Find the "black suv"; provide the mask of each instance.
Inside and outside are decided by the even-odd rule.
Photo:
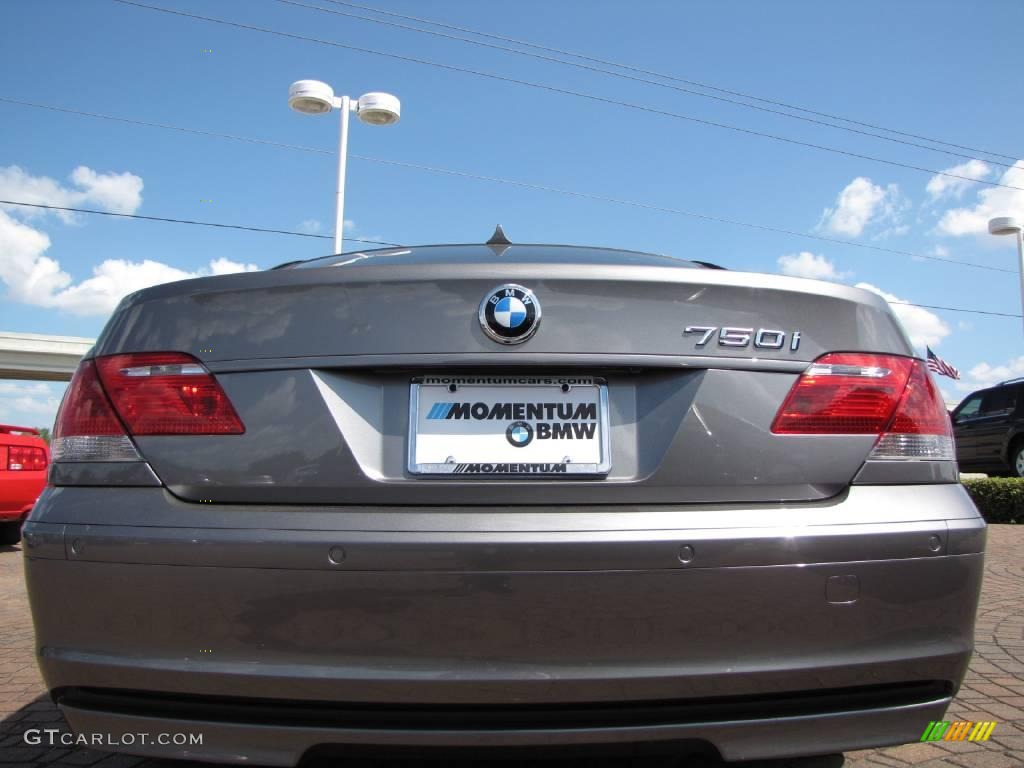
[[[1024,477],[1024,378],[1004,382],[994,387],[975,392],[961,402],[952,415],[955,432],[957,459],[962,469],[1001,475]]]

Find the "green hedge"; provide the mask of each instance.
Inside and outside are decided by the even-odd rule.
[[[974,501],[980,512],[988,523],[997,523],[1024,524],[1024,478],[989,478],[985,479],[968,479],[962,483]]]

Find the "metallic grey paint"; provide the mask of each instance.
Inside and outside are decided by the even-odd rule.
[[[515,350],[498,348],[481,330],[476,316],[480,298],[497,284],[508,282],[528,285],[545,307],[545,326],[521,349],[536,353],[661,354],[705,354],[682,335],[685,325],[701,324],[804,329],[799,351],[759,350],[759,358],[808,361],[830,350],[866,350],[912,355],[913,350],[884,300],[871,292],[845,286],[795,278],[692,268],[682,261],[666,266],[603,263],[587,267],[559,257],[561,250],[516,245],[500,260],[484,246],[461,246],[450,250],[476,256],[473,264],[446,258],[445,251],[399,266],[332,267],[248,273],[183,281],[147,289],[125,298],[98,339],[94,354],[154,350],[183,350],[208,363],[225,360],[348,354],[515,354]],[[523,252],[535,252],[534,261],[512,257]]]
[[[154,745],[147,754],[292,766],[308,748],[322,744],[541,745],[691,738],[707,741],[729,760],[800,755],[914,741],[929,720],[940,719],[969,662],[986,527],[957,479],[954,462],[866,462],[874,436],[772,435],[771,421],[799,373],[822,352],[857,351],[912,355],[914,350],[883,299],[871,293],[835,284],[707,269],[666,257],[607,250],[517,246],[449,246],[347,254],[274,271],[185,281],[127,296],[97,342],[95,354],[180,350],[196,356],[213,371],[246,426],[245,435],[134,437],[144,462],[57,464],[24,530],[25,562],[41,667],[48,686],[363,704],[424,705],[512,705],[628,703],[834,690],[857,686],[943,681],[949,694],[910,704],[797,716],[590,728],[419,729],[349,728],[152,718],[65,704],[71,727],[87,732],[202,731],[206,741],[198,753]],[[410,383],[417,375],[480,371],[578,372],[607,379],[612,468],[607,478],[418,478],[406,469]],[[544,305],[545,325],[525,344],[508,349],[486,338],[476,316],[481,295],[506,281],[527,285]],[[798,350],[707,345],[697,349],[686,325],[801,330]]]
[[[875,441],[873,436],[799,436],[771,434],[772,418],[796,378],[791,374],[720,370],[645,371],[635,374],[590,370],[608,380],[612,472],[605,477],[575,479],[560,483],[528,478],[490,479],[420,477],[407,472],[408,400],[412,377],[409,373],[296,369],[225,374],[217,376],[247,428],[245,434],[203,437],[137,437],[136,444],[166,486],[179,497],[236,503],[485,504],[744,502],[826,498],[842,491],[858,471]]]
[[[48,474],[48,483],[55,486],[71,485],[76,486],[155,486],[160,487],[161,483],[149,464],[143,461],[122,461],[120,462],[54,462],[50,467]]]

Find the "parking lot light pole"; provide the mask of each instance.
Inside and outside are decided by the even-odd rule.
[[[293,83],[289,89],[288,103],[291,108],[299,113],[313,115],[329,113],[333,109],[340,111],[340,135],[339,139],[334,242],[334,253],[341,253],[343,249],[343,231],[349,115],[353,111],[361,121],[370,125],[384,126],[396,123],[400,117],[400,100],[391,94],[377,92],[367,93],[355,100],[346,95],[336,97],[332,87],[320,81],[310,80],[301,80]]]
[[[1024,313],[1024,224],[1012,217],[998,217],[990,220],[988,224],[989,232],[994,235],[1015,235],[1018,249],[1018,264],[1020,279],[1022,316]]]

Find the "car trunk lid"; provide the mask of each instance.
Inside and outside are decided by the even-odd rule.
[[[516,247],[523,255],[512,261],[469,245],[425,258],[355,256],[323,266],[219,277],[159,286],[126,298],[97,342],[95,355],[164,351],[186,351],[213,372],[246,428],[243,435],[139,435],[134,442],[169,490],[182,498],[197,501],[317,504],[482,504],[741,502],[820,499],[837,494],[851,482],[876,441],[874,435],[782,435],[771,432],[772,421],[802,369],[824,353],[839,349],[912,355],[903,331],[881,298],[854,288],[796,279],[698,268],[693,263],[639,255],[587,251]],[[595,380],[606,395],[607,468],[572,476],[526,473],[444,474],[418,473],[410,456],[412,394],[425,377],[474,377],[483,374]],[[543,324],[526,344],[502,345],[485,333],[479,319],[481,303],[498,285],[525,285],[543,307]],[[451,456],[455,464],[479,462],[481,456]],[[510,420],[498,418],[493,426],[505,431]]]

